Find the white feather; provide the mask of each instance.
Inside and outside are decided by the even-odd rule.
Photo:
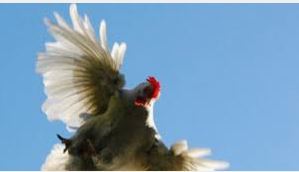
[[[117,43],[114,43],[111,53],[112,58],[116,61],[115,62],[119,68],[120,68],[123,63],[123,60],[126,49],[126,44],[122,42],[120,45],[116,42]]]
[[[196,149],[190,149],[186,152],[188,156],[195,158],[197,158],[207,156],[211,154],[211,150],[209,149],[198,148]]]
[[[182,163],[185,169],[185,170],[198,171],[208,171],[221,170],[225,169],[229,167],[229,166],[228,162],[211,160],[199,158],[210,154],[211,153],[210,149],[197,148],[195,149],[188,149],[187,141],[186,140],[182,140],[177,142],[171,146],[171,149],[176,156],[180,156],[181,157],[183,162]]]
[[[59,26],[60,25],[62,27],[67,28],[65,29],[70,29],[70,27],[68,25],[60,15],[56,12],[54,12],[54,15],[56,20]]]
[[[84,22],[83,24],[87,34],[90,38],[92,40],[96,43],[97,42],[96,39],[95,33],[93,27],[92,27],[89,19],[87,15],[84,15]]]
[[[175,143],[171,146],[171,149],[174,153],[176,155],[182,154],[183,152],[187,151],[188,147],[187,142],[186,140],[182,140],[180,141],[179,141]]]
[[[79,33],[83,34],[81,19],[79,15],[78,16],[77,6],[75,4],[71,4],[70,7],[70,16],[73,24],[73,28],[74,30],[79,32]]]
[[[122,42],[119,47],[118,54],[118,58],[117,59],[119,66],[120,67],[123,63],[124,56],[126,51],[127,46],[125,45],[127,44]]]
[[[100,44],[103,49],[107,51],[108,51],[107,35],[106,27],[106,23],[105,20],[102,20],[100,24],[100,28],[99,32],[100,38]]]
[[[119,44],[116,42],[115,42],[112,49],[111,53],[111,57],[114,59],[116,59],[119,53],[118,54],[119,50]]]
[[[44,163],[41,168],[42,171],[65,171],[66,169],[66,165],[69,159],[69,154],[67,153],[63,153],[64,145],[60,144],[55,144],[52,149],[50,153],[47,157]]]
[[[211,160],[205,159],[200,159],[200,163],[204,166],[213,170],[220,170],[225,169],[229,167],[229,163],[222,161]]]

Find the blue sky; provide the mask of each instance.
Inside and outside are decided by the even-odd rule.
[[[156,124],[167,146],[180,139],[187,139],[192,147],[210,147],[213,151],[212,159],[222,159],[231,163],[231,170],[299,170],[299,8],[299,4],[198,4],[79,4],[79,12],[88,14],[94,26],[98,26],[101,19],[105,19],[108,26],[108,36],[111,45],[113,41],[125,41],[128,46],[122,71],[126,76],[128,87],[132,87],[141,82],[149,75],[155,75],[162,83],[162,94],[155,107]],[[0,4],[0,54],[0,79],[0,112],[1,116],[0,129],[0,170],[38,170],[52,147],[58,141],[55,134],[69,135],[61,122],[49,122],[40,109],[45,98],[41,77],[35,73],[36,54],[44,50],[44,42],[52,40],[43,23],[44,16],[53,19],[52,12],[57,11],[68,20],[68,4]]]

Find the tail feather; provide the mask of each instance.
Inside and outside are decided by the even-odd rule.
[[[210,160],[206,159],[202,159],[202,157],[210,154],[211,153],[210,149],[201,149],[203,148],[197,149],[188,149],[187,141],[179,141],[171,146],[171,150],[174,154],[176,157],[176,159],[174,167],[175,167],[179,168],[173,170],[196,171],[210,171],[227,169],[229,167],[229,163],[222,161]]]
[[[211,150],[206,148],[198,148],[194,149],[189,149],[187,152],[188,156],[195,158],[198,158],[210,155],[211,154]]]
[[[187,141],[186,140],[182,140],[180,141],[179,141],[175,143],[171,146],[171,152],[172,150],[174,154],[177,155],[181,154],[186,151],[187,151],[188,147],[187,145]]]

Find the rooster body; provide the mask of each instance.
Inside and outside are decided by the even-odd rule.
[[[42,170],[155,170],[208,170],[221,169],[227,166],[225,162],[200,159],[210,153],[209,149],[188,149],[186,141],[177,142],[169,148],[163,143],[154,123],[153,107],[160,95],[160,84],[155,77],[148,77],[146,81],[131,89],[124,89],[125,80],[120,71],[126,48],[126,43],[115,43],[111,51],[108,47],[105,21],[101,22],[99,33],[100,39],[96,38],[94,30],[87,16],[80,18],[75,4],[71,4],[70,11],[73,27],[69,26],[58,14],[54,13],[57,23],[54,24],[46,20],[48,27],[56,42],[46,43],[46,51],[38,55],[37,66],[37,72],[43,76],[46,94],[48,98],[43,105],[43,109],[49,120],[61,120],[66,124],[68,129],[75,132],[71,138],[66,139],[58,135],[63,144],[56,144],[42,166]]]
[[[79,128],[74,136],[69,140],[72,142],[70,147],[68,148],[68,152],[74,157],[72,161],[70,161],[69,169],[80,170],[85,170],[87,169],[92,170],[96,169],[107,170],[113,170],[124,169],[134,158],[136,163],[138,159],[145,157],[146,152],[151,148],[155,140],[155,136],[157,133],[154,128],[146,124],[149,113],[145,108],[138,106],[132,106],[133,102],[131,102],[125,94],[122,94],[111,97],[108,110],[103,114],[89,119]],[[140,166],[140,170],[147,169],[140,164],[130,170],[136,170],[136,167]],[[83,163],[91,161],[95,162],[90,166],[89,162],[87,165]],[[76,164],[82,164],[77,168]]]

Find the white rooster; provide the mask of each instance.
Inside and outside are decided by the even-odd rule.
[[[106,25],[104,21],[101,22],[99,31],[100,39],[96,38],[94,30],[87,16],[80,18],[74,3],[70,7],[70,14],[73,26],[69,26],[58,14],[54,13],[57,23],[52,23],[46,19],[47,27],[57,42],[46,43],[46,51],[38,54],[37,67],[37,72],[43,76],[46,95],[48,97],[42,108],[49,120],[61,120],[66,124],[68,129],[74,130],[75,134],[69,140],[59,135],[57,136],[63,143],[55,145],[42,167],[42,170],[213,170],[226,168],[229,163],[202,159],[202,157],[210,153],[210,149],[188,149],[186,140],[173,144],[170,149],[164,145],[155,126],[153,114],[153,107],[160,94],[160,82],[154,77],[150,77],[133,89],[124,89],[124,77],[120,71],[126,49],[126,43],[114,43],[112,51],[109,51],[106,34]]]

